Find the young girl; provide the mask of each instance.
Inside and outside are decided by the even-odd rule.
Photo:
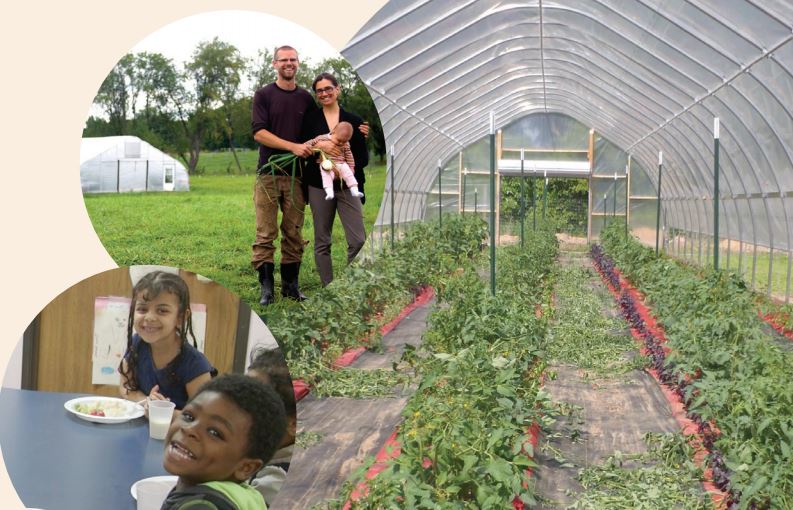
[[[128,322],[128,340],[127,349],[119,367],[121,378],[120,394],[125,398],[134,401],[152,399],[173,401],[178,409],[183,408],[189,398],[196,394],[199,387],[210,380],[214,370],[205,356],[198,350],[192,327],[188,286],[179,276],[161,271],[154,271],[144,276],[134,287]],[[193,345],[188,340],[188,333],[192,337]]]

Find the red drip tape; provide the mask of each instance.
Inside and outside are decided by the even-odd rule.
[[[310,390],[309,385],[303,380],[298,379],[293,381],[293,388],[295,396],[295,402],[299,401],[307,396]]]
[[[529,442],[532,446],[532,451],[535,451],[539,443],[540,431],[541,433],[539,422],[533,421],[528,430],[529,436]],[[512,501],[512,505],[515,510],[524,510],[525,506],[516,494]],[[543,315],[542,307],[539,303],[535,308],[535,316],[540,319]],[[534,474],[532,468],[528,468],[524,471],[528,479]],[[543,372],[540,376],[540,384],[541,386],[545,383],[546,374]],[[522,485],[524,488],[528,488],[528,482],[524,481]],[[551,298],[552,302],[555,302],[555,294],[551,294]],[[527,456],[532,460],[534,460],[534,455]]]
[[[401,453],[400,443],[396,439],[398,429],[395,429],[385,442],[383,446],[378,452],[375,457],[375,461],[369,468],[364,475],[365,480],[358,483],[351,493],[341,510],[349,510],[353,502],[357,501],[366,496],[369,490],[366,481],[374,478],[387,467],[389,461],[398,457]]]
[[[366,351],[366,347],[356,347],[358,348],[353,348],[346,351],[335,360],[333,362],[331,366],[334,368],[340,368],[348,366],[353,363],[356,359]]]
[[[533,421],[528,430],[529,436],[529,442],[532,446],[532,451],[535,451],[539,443],[540,431],[541,433],[539,422]],[[525,506],[521,499],[516,495],[511,502],[512,506],[515,510],[524,510]],[[541,318],[543,314],[541,305],[538,304],[535,308],[535,315],[537,318]],[[533,469],[528,467],[525,471],[527,478],[530,478],[533,474]],[[544,371],[540,376],[540,386],[544,384],[546,376]],[[524,488],[528,488],[528,481],[524,481],[522,485]],[[551,296],[551,301],[555,303],[556,298],[554,293]],[[534,456],[532,455],[527,457],[534,461]]]
[[[622,287],[633,299],[637,304],[637,310],[641,318],[645,322],[646,328],[663,342],[666,342],[665,332],[663,328],[657,321],[655,317],[651,313],[648,307],[644,306],[645,298],[643,293],[634,287],[626,277],[616,268],[614,268],[615,273],[619,276]]]
[[[411,303],[404,307],[396,317],[379,329],[381,335],[385,335],[391,331],[405,318],[417,308],[426,304],[434,297],[436,291],[431,287],[424,287]],[[353,363],[356,359],[366,351],[366,347],[357,347],[348,350],[341,354],[331,365],[334,368],[340,368],[348,366]],[[296,402],[307,396],[310,391],[310,386],[304,380],[297,379],[293,381]],[[366,343],[367,339],[362,339],[360,343]]]
[[[711,495],[711,499],[716,509],[726,509],[727,493],[718,488],[713,482],[712,469],[704,464],[708,451],[703,445],[703,437],[699,434],[697,424],[687,417],[685,405],[680,397],[661,381],[659,373],[655,369],[647,368],[647,372],[655,379],[670,406],[672,413],[682,430],[683,434],[690,437],[689,443],[695,448],[694,460],[697,467],[703,467],[703,488]],[[644,297],[619,270],[615,268],[615,273],[620,277],[620,284],[632,297],[639,314],[649,330],[664,344],[667,340],[661,327],[644,302]],[[620,294],[609,284],[608,280],[598,266],[593,261],[593,265],[609,288],[616,300]],[[644,340],[637,330],[631,326],[630,330],[633,337],[640,345],[644,346]],[[718,428],[711,422],[711,428],[715,433],[720,434]],[[664,354],[669,354],[672,350],[663,345]],[[642,346],[641,353],[646,354],[646,350]]]
[[[763,315],[759,310],[758,312],[758,316],[772,327],[776,331],[790,340],[793,341],[793,329],[787,329],[784,325],[786,318],[779,313],[771,313]],[[787,319],[789,319],[788,315]]]
[[[531,425],[528,430],[529,436],[530,434],[529,441],[535,451],[539,441],[540,431],[540,427],[539,423],[535,421]],[[522,500],[516,495],[511,502],[512,506],[515,510],[524,510],[525,506]],[[526,475],[530,478],[533,473],[532,467],[525,470]],[[522,485],[526,489],[528,486],[528,482],[524,481]],[[533,460],[533,455],[528,457]]]
[[[417,308],[426,304],[435,296],[435,290],[431,287],[424,287],[419,294],[417,294],[413,302],[408,305],[392,320],[380,328],[381,335],[386,335],[391,331],[405,318]]]

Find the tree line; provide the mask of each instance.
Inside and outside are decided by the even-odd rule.
[[[134,135],[176,156],[184,162],[190,174],[197,168],[201,150],[231,150],[238,169],[243,172],[236,151],[240,148],[253,149],[258,147],[251,134],[251,103],[254,90],[276,80],[276,73],[272,66],[273,54],[270,50],[260,50],[254,59],[244,58],[235,46],[215,38],[198,44],[189,60],[180,67],[160,53],[143,52],[124,55],[104,80],[93,102],[105,115],[88,117],[83,137]],[[302,61],[297,80],[298,85],[309,90],[314,77],[322,72],[331,72],[341,85],[340,104],[369,122],[371,128],[368,140],[370,151],[382,159],[386,155],[382,128],[374,103],[365,86],[348,62],[341,58],[329,58],[314,64],[308,60]]]

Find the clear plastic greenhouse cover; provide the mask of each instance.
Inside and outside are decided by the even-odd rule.
[[[83,138],[81,143],[80,164],[81,185],[83,193],[105,193],[155,191],[189,191],[189,177],[183,165],[175,159],[150,144],[135,136],[113,136],[109,137]]]
[[[605,176],[630,166],[632,226],[655,229],[655,200],[658,178],[658,152],[663,151],[662,221],[667,247],[683,254],[702,251],[703,236],[713,235],[714,154],[714,117],[720,121],[720,241],[763,248],[767,252],[789,252],[793,247],[793,2],[779,0],[691,0],[687,1],[635,0],[543,1],[445,0],[395,0],[387,3],[341,51],[368,87],[379,110],[394,171],[394,222],[411,222],[438,212],[439,196],[444,210],[459,211],[462,200],[472,207],[475,187],[478,200],[486,200],[488,180],[474,171],[489,168],[489,114],[494,112],[500,148],[546,148],[549,143],[566,145],[565,149],[581,149],[582,132],[595,131],[593,174]],[[391,223],[390,175],[378,224]],[[593,180],[593,212],[610,206],[596,196],[608,182]],[[444,168],[438,193],[438,159]],[[526,121],[534,114],[544,114],[539,122]],[[467,171],[465,191],[461,194],[463,170]],[[624,198],[617,208],[626,211]]]

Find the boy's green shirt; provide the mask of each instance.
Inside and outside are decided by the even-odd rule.
[[[263,498],[259,492],[247,484],[225,481],[215,481],[202,484],[211,488],[227,496],[230,500],[236,504],[238,510],[266,510],[267,507]]]

